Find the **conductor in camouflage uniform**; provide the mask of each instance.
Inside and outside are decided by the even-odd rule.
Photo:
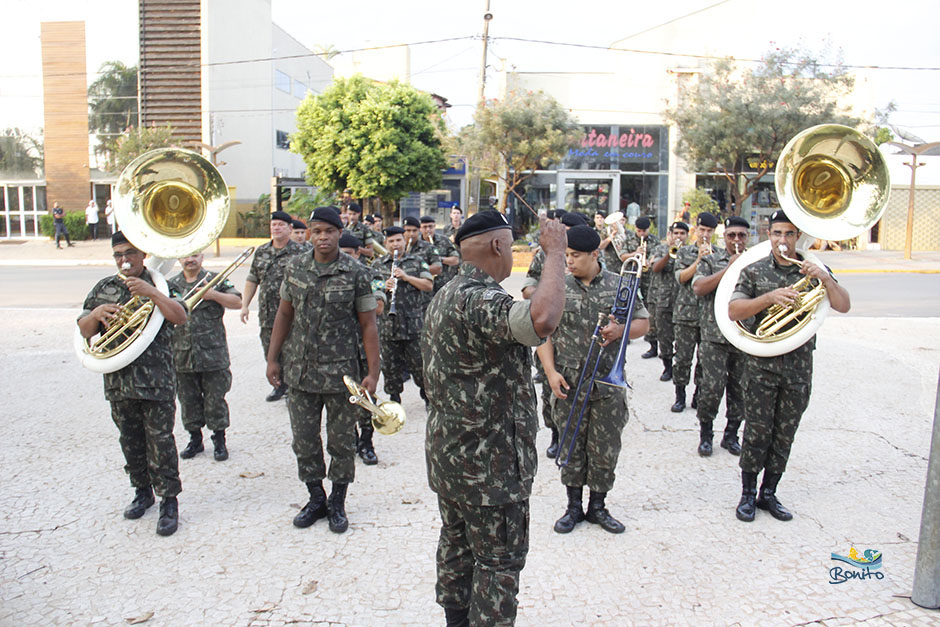
[[[360,408],[348,403],[349,395],[342,378],[347,374],[374,395],[379,371],[378,335],[375,320],[376,301],[372,292],[370,272],[358,262],[340,251],[338,244],[343,227],[338,213],[332,206],[314,209],[308,228],[314,248],[312,253],[294,256],[287,268],[280,292],[280,301],[268,355],[267,376],[272,385],[288,384],[288,406],[299,478],[307,487],[311,499],[292,520],[295,527],[304,528],[327,516],[331,532],[342,533],[348,529],[345,501],[348,485],[354,481],[356,446],[354,431]],[[326,407],[327,450],[331,458],[328,472],[325,464],[321,436],[321,413]],[[359,341],[364,348],[368,372],[361,372]],[[332,491],[327,499],[322,482],[326,476],[332,481]]]
[[[742,470],[742,495],[736,510],[737,519],[747,522],[753,521],[756,508],[765,509],[777,520],[790,520],[793,516],[776,498],[776,488],[785,470],[795,434],[811,393],[813,354],[815,339],[813,335],[807,342],[787,353],[772,357],[748,356],[748,376],[745,397],[746,426],[739,464]],[[799,299],[799,292],[789,287],[805,276],[817,279],[825,288],[832,309],[843,314],[850,310],[850,295],[827,270],[807,261],[801,267],[784,258],[800,259],[795,247],[801,233],[781,209],[771,214],[769,231],[772,254],[743,268],[728,307],[729,318],[735,321],[753,319],[758,325],[771,305],[791,306]],[[764,471],[759,497],[756,488],[758,474]]]
[[[701,381],[700,358],[696,354],[700,341],[699,323],[701,304],[699,297],[693,292],[691,284],[700,260],[704,255],[711,252],[711,239],[717,224],[717,218],[709,212],[701,212],[696,218],[696,241],[677,250],[674,273],[678,286],[673,311],[675,347],[673,378],[676,396],[670,411],[677,413],[684,411],[686,404],[686,388],[690,381],[693,359],[695,358],[694,382],[696,386],[691,405],[693,409],[697,407],[698,387]]]
[[[105,331],[114,320],[122,305],[136,296],[151,300],[165,318],[155,338],[139,357],[121,369],[103,375],[105,398],[110,402],[112,418],[120,433],[120,443],[126,462],[125,469],[136,492],[134,499],[124,512],[124,518],[139,519],[155,501],[154,492],[162,498],[156,532],[167,537],[176,531],[178,522],[178,507],[177,496],[181,490],[176,443],[173,435],[176,387],[170,338],[172,324],[185,324],[187,317],[185,307],[178,299],[165,295],[154,286],[154,279],[144,265],[145,254],[133,246],[119,230],[112,237],[113,256],[120,272],[99,281],[87,296],[77,323],[82,336],[88,340]]]
[[[655,311],[657,335],[659,347],[658,352],[664,366],[664,371],[660,377],[660,381],[670,381],[673,376],[673,346],[674,342],[673,309],[678,287],[674,272],[674,260],[669,253],[673,247],[680,248],[688,236],[689,226],[683,222],[675,222],[670,228],[666,240],[650,254],[650,268],[653,275],[651,288],[656,305]]]
[[[419,345],[424,315],[424,293],[430,293],[433,287],[433,279],[425,261],[413,252],[405,252],[404,229],[395,226],[385,229],[386,243],[389,254],[373,263],[374,276],[373,283],[376,290],[384,289],[388,303],[381,317],[380,328],[382,363],[385,393],[394,401],[400,403],[404,384],[402,373],[406,371],[411,374],[423,399],[425,396],[420,345]]]
[[[172,345],[176,371],[182,424],[190,436],[190,441],[180,453],[180,458],[189,459],[204,450],[202,428],[207,426],[212,432],[213,452],[216,462],[228,459],[225,432],[229,425],[229,410],[225,397],[231,386],[232,379],[225,327],[223,321],[225,309],[240,309],[242,296],[226,278],[204,294],[203,298],[193,309],[186,324],[174,327]],[[203,269],[203,253],[196,253],[179,260],[183,270],[167,282],[177,293],[188,296],[213,279],[218,274]]]
[[[734,455],[740,455],[741,449],[738,439],[738,431],[743,418],[746,355],[727,341],[717,325],[714,308],[715,292],[729,265],[736,260],[745,249],[749,232],[749,223],[741,217],[733,216],[725,220],[724,248],[716,249],[714,253],[701,258],[692,281],[692,289],[702,300],[700,319],[701,341],[699,347],[701,358],[702,374],[697,411],[700,428],[699,456],[708,456],[712,455],[713,422],[717,414],[722,396],[726,395],[726,412],[727,422],[720,445]]]
[[[444,608],[448,626],[514,625],[520,574],[528,554],[529,498],[537,464],[535,441],[538,426],[534,385],[531,379],[531,349],[554,331],[564,307],[563,253],[565,244],[562,226],[542,221],[540,239],[546,258],[540,282],[528,301],[516,301],[498,284],[512,273],[512,227],[500,212],[484,211],[467,218],[454,237],[463,257],[458,276],[442,288],[428,309],[422,342],[429,406],[425,447],[429,485],[437,495],[442,525],[437,551],[436,602]]]
[[[653,274],[649,265],[653,253],[659,244],[649,232],[651,224],[650,218],[642,216],[637,218],[635,226],[640,248],[644,250],[647,266],[643,270],[641,277],[641,293],[650,316],[648,320],[649,324],[649,329],[644,339],[650,344],[650,348],[640,356],[644,359],[650,359],[658,356],[658,342],[655,321],[655,301],[652,286]]]
[[[272,330],[279,303],[279,292],[284,273],[291,256],[311,250],[290,239],[293,223],[291,216],[283,211],[276,211],[271,214],[270,225],[271,241],[256,248],[246,281],[240,317],[242,323],[247,323],[249,316],[249,306],[256,292],[259,292],[258,314],[261,340],[266,360],[269,350]],[[279,400],[288,392],[285,384],[272,390],[265,400],[271,402]]]
[[[580,429],[573,441],[574,428],[583,397],[575,398],[572,386],[576,386],[587,359],[599,312],[609,312],[618,298],[619,275],[602,268],[599,261],[599,235],[589,226],[575,226],[567,232],[566,261],[567,265],[565,310],[557,329],[547,341],[536,350],[556,399],[553,414],[556,427],[562,435],[559,453],[568,463],[561,468],[561,482],[567,488],[568,504],[565,513],[554,525],[555,532],[567,533],[585,519],[612,533],[622,533],[625,528],[606,508],[605,497],[614,485],[615,471],[621,448],[621,434],[628,420],[626,389],[599,383],[581,393],[589,395]],[[602,350],[596,371],[599,377],[610,371],[615,362],[625,326],[610,315],[600,331]],[[631,339],[646,334],[648,313],[638,295],[632,315]],[[582,510],[583,488],[586,484],[590,491],[587,514]],[[573,402],[576,408],[567,434],[565,429]],[[590,376],[589,371],[585,376],[585,385]]]

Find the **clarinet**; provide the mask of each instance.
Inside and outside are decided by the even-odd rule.
[[[397,314],[396,307],[396,298],[398,279],[394,276],[394,272],[398,265],[398,250],[393,251],[393,259],[391,269],[391,277],[393,281],[393,286],[390,292],[390,303],[388,315],[393,316]]]

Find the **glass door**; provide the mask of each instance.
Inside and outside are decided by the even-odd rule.
[[[577,172],[559,172],[559,179],[558,191],[560,197],[557,202],[557,206],[569,211],[577,211],[592,217],[597,211],[602,211],[609,215],[610,211],[617,211],[616,203],[611,200],[619,197],[619,176],[602,172],[579,171]]]

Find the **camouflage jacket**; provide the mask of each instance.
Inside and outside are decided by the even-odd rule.
[[[187,324],[174,326],[172,341],[175,367],[178,372],[204,372],[228,368],[230,364],[225,328],[223,322],[225,308],[217,302],[202,300],[191,310]],[[187,282],[182,271],[167,282],[177,294],[186,295],[204,279],[207,283],[218,274],[202,269],[194,282]],[[214,291],[242,296],[229,280],[225,280],[215,285]]]
[[[799,267],[794,264],[789,266],[782,266],[777,263],[771,251],[768,256],[745,267],[741,272],[731,300],[757,297],[781,287],[787,287],[803,278]],[[774,357],[761,357],[749,356],[749,364],[753,367],[759,368],[801,380],[811,380],[812,366],[812,352],[815,348],[815,336],[812,336],[806,343],[790,352]],[[745,322],[745,326],[750,329],[754,328],[764,316],[764,311]]]
[[[354,223],[349,223],[344,230],[358,238],[362,243],[362,247],[371,247],[372,241],[377,241],[375,233],[365,224],[361,222]]]
[[[456,232],[459,227],[455,228],[449,221],[446,226],[444,226],[442,230],[442,234],[446,237],[452,242],[456,234]]]
[[[677,286],[676,296],[673,305],[673,322],[693,326],[698,326],[700,317],[701,299],[692,292],[692,279],[682,284],[679,279],[679,273],[694,264],[698,256],[698,247],[695,243],[681,247],[678,251],[673,273]]]
[[[118,401],[134,399],[166,401],[175,399],[176,381],[171,345],[172,324],[164,321],[155,338],[144,352],[135,360],[120,370],[103,374],[105,397],[107,401]],[[123,280],[115,275],[100,280],[86,297],[79,320],[90,314],[96,307],[107,303],[121,305],[129,301],[132,297]],[[146,268],[140,278],[153,285],[153,280]],[[178,295],[171,287],[170,296],[178,299]],[[98,332],[105,331],[103,325]]]
[[[701,297],[701,303],[699,325],[702,339],[716,343],[729,344],[717,326],[714,307],[715,295],[715,290]],[[717,248],[713,254],[704,256],[700,261],[692,281],[693,285],[701,279],[712,275],[724,269],[729,265],[730,255],[725,248]]]
[[[661,272],[655,272],[651,270],[652,278],[650,288],[654,295],[655,302],[658,309],[671,310],[678,290],[678,284],[674,275],[675,260],[667,259],[665,266]],[[660,243],[653,247],[649,248],[647,258],[653,261],[664,256],[668,256],[669,250],[665,243]]]
[[[633,231],[626,229],[623,235],[615,236],[603,251],[601,257],[604,268],[612,272],[619,274],[622,262],[616,251],[618,249],[623,253],[630,253],[636,250],[639,246],[639,239]],[[595,227],[595,232],[596,230],[603,241],[608,235],[608,229],[599,229]]]
[[[342,380],[343,375],[350,375],[357,381],[361,379],[359,349],[362,333],[357,313],[375,310],[376,302],[372,292],[370,271],[350,256],[340,252],[336,260],[328,264],[317,264],[312,253],[292,257],[287,267],[279,297],[293,305],[294,315],[290,331],[282,346],[283,377],[289,387],[312,393],[341,393],[346,390]]]
[[[524,280],[520,289],[524,289],[528,287],[534,287],[538,284],[544,266],[545,256],[543,249],[539,248],[535,250],[533,255]]]
[[[531,375],[531,347],[542,343],[532,324],[529,301],[516,301],[491,277],[474,266],[462,263],[457,277],[446,285],[433,300],[428,310],[422,341],[425,390],[429,401],[425,448],[429,484],[432,490],[451,499],[479,506],[492,506],[525,500],[529,497],[537,465],[535,438],[538,427],[535,391]]]
[[[383,340],[408,340],[418,338],[421,332],[425,307],[425,293],[403,280],[398,280],[394,296],[385,290],[385,282],[391,275],[393,256],[387,255],[373,262],[373,290],[386,292],[387,303],[381,316],[380,331]],[[433,279],[426,262],[412,253],[407,253],[396,262],[406,273],[412,276],[428,279]],[[390,315],[391,305],[394,301],[396,314]]]
[[[285,269],[292,256],[311,251],[295,241],[289,240],[282,249],[276,249],[270,241],[260,246],[256,249],[248,275],[247,280],[258,284],[259,325],[264,328],[273,328],[274,320],[279,304],[279,292],[284,275]]]
[[[449,239],[443,235],[436,233],[433,236],[432,250],[439,258],[455,256],[459,256],[459,251]],[[442,272],[434,277],[434,291],[435,293],[445,284],[451,280],[457,275],[459,264],[455,265],[445,265],[441,259],[442,268]]]
[[[551,337],[556,368],[562,368],[570,372],[580,372],[588,355],[591,339],[600,313],[604,314],[604,327],[607,323],[607,316],[615,302],[620,275],[603,270],[587,285],[570,274],[565,276],[566,294],[565,309],[558,327]],[[597,372],[600,378],[611,369],[619,348],[619,342],[614,342],[603,349]],[[642,298],[638,295],[634,308],[632,320],[649,318],[649,314],[644,306]],[[620,388],[604,385],[596,385],[591,397],[601,398],[617,392]],[[569,380],[573,387],[578,382]]]

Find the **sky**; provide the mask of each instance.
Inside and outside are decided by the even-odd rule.
[[[889,121],[929,141],[940,139],[940,46],[932,32],[940,14],[940,4],[933,0],[896,0],[890,3],[819,0],[791,0],[785,3],[757,3],[752,0],[672,0],[668,2],[638,2],[631,0],[490,0],[488,78],[493,88],[493,68],[558,72],[609,70],[616,61],[616,54],[558,44],[579,44],[602,47],[695,12],[724,11],[733,15],[725,31],[705,36],[707,44],[660,52],[732,55],[738,58],[756,58],[773,47],[802,45],[818,51],[827,41],[830,49],[841,52],[844,63],[862,66],[934,68],[930,70],[876,69],[867,70],[884,105],[895,100],[898,108]],[[325,3],[306,0],[271,0],[273,20],[307,47],[330,46],[341,51],[377,46],[455,39],[411,46],[411,82],[420,89],[444,95],[453,106],[448,115],[454,128],[470,122],[478,91],[482,49],[483,15],[488,0],[380,2],[376,0]],[[137,62],[137,1],[130,0],[6,0],[4,37],[0,39],[0,126],[33,129],[42,127],[41,64],[39,41],[39,22],[58,20],[85,20],[87,64],[90,83],[103,61],[120,60],[132,65]],[[553,44],[513,41],[509,38],[536,40]]]

